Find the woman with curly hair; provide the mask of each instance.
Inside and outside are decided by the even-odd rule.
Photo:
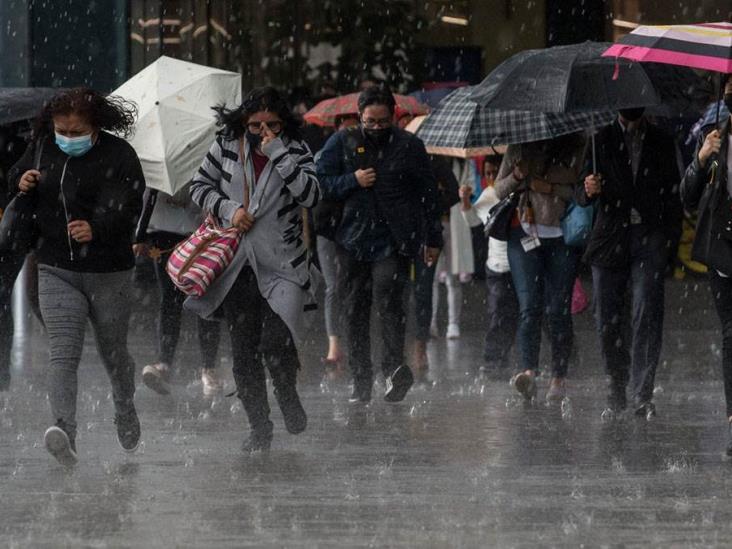
[[[45,106],[35,124],[34,141],[8,176],[13,189],[34,195],[38,237],[36,250],[39,266],[39,291],[40,307],[49,338],[50,356],[50,403],[55,425],[46,430],[43,440],[47,449],[60,463],[69,466],[76,463],[76,424],[77,372],[82,353],[86,322],[90,321],[95,333],[98,352],[111,381],[119,443],[126,452],[134,452],[139,444],[140,426],[134,405],[134,363],[127,349],[127,336],[130,313],[129,292],[133,265],[132,238],[141,204],[145,183],[139,160],[133,148],[117,134],[128,135],[133,126],[137,109],[120,98],[106,97],[90,89],[78,88],[59,93]]]
[[[248,416],[251,432],[243,447],[246,452],[269,450],[273,431],[266,388],[265,367],[269,370],[287,431],[294,435],[305,430],[307,419],[296,389],[297,372],[300,364],[296,345],[302,340],[306,312],[315,308],[313,277],[318,274],[311,265],[302,236],[302,223],[299,208],[316,206],[320,195],[312,154],[299,137],[298,125],[286,103],[275,89],[266,87],[253,90],[241,106],[233,110],[218,108],[221,129],[192,182],[191,193],[194,202],[220,220],[223,225],[237,227],[242,233],[241,242],[230,265],[201,298],[188,298],[185,306],[207,319],[221,306],[229,327],[233,358],[233,372],[238,395]]]

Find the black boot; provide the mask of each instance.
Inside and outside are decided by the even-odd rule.
[[[253,452],[269,450],[273,434],[273,425],[269,418],[270,409],[267,400],[266,392],[264,395],[256,395],[248,394],[246,389],[239,389],[239,396],[248,418],[250,426],[250,436],[243,442],[242,450],[246,452]]]
[[[274,379],[275,388],[274,393],[279,406],[282,413],[287,431],[291,434],[298,434],[304,431],[307,425],[307,418],[306,413],[300,401],[296,388],[296,372],[290,374],[278,376]]]

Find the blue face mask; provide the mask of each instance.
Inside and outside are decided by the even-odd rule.
[[[55,142],[60,149],[66,154],[73,157],[83,156],[93,147],[92,134],[73,138],[71,138],[55,133]]]

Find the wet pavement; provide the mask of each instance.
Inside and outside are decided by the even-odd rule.
[[[37,327],[22,368],[16,369],[10,393],[0,394],[0,547],[486,547],[647,546],[692,547],[729,546],[732,542],[732,465],[721,456],[726,437],[719,367],[720,337],[705,283],[691,280],[669,282],[666,341],[655,393],[659,416],[651,423],[630,416],[613,423],[601,422],[604,388],[592,320],[587,312],[575,319],[580,357],[570,373],[569,396],[562,406],[547,407],[541,400],[547,381],[541,380],[539,402],[529,407],[513,396],[504,373],[485,383],[475,383],[474,370],[481,361],[483,293],[478,285],[466,287],[463,336],[459,341],[435,340],[430,346],[433,387],[419,386],[401,404],[389,405],[377,398],[369,407],[347,405],[348,381],[323,381],[319,358],[325,339],[321,334],[305,350],[300,392],[309,415],[309,429],[300,436],[287,435],[274,405],[275,439],[269,455],[244,456],[239,449],[247,428],[242,408],[233,398],[205,399],[192,372],[198,360],[194,336],[182,341],[173,395],[161,398],[138,383],[137,404],[143,427],[143,443],[137,454],[128,457],[117,446],[108,384],[89,336],[80,373],[78,467],[67,472],[46,454],[40,437],[51,420],[44,391],[45,341]],[[134,319],[131,340],[139,370],[153,358],[152,317],[141,310]],[[232,386],[226,336],[221,349],[228,388]],[[154,298],[142,291],[140,304]]]

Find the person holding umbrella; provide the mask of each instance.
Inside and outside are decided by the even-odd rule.
[[[547,401],[561,401],[566,394],[565,381],[574,338],[570,304],[578,259],[577,249],[565,244],[560,222],[573,195],[574,186],[579,176],[585,142],[577,133],[550,140],[509,146],[494,185],[497,198],[503,199],[513,192],[521,193],[508,242],[508,259],[519,305],[519,320],[517,334],[517,345],[519,353],[519,372],[510,380],[515,389],[530,401],[537,394],[536,377],[538,372],[542,317],[546,308],[548,312],[552,352],[552,376],[546,396]]]
[[[353,377],[352,403],[368,403],[371,399],[373,379],[370,338],[370,318],[372,301],[376,304],[384,342],[382,369],[386,382],[385,401],[400,402],[406,395],[415,378],[404,360],[405,326],[403,294],[408,280],[411,261],[421,253],[427,265],[436,263],[442,243],[435,179],[422,141],[410,134],[393,126],[395,100],[391,92],[382,86],[363,90],[358,98],[360,126],[356,129],[339,131],[330,138],[321,152],[317,167],[325,198],[343,202],[343,214],[335,235],[342,272],[342,292],[348,343],[348,358]]]
[[[165,267],[176,245],[196,230],[202,220],[202,211],[191,202],[189,189],[184,187],[175,197],[152,188],[145,191],[143,211],[136,231],[133,249],[137,256],[149,258],[153,263],[160,298],[157,323],[157,361],[144,367],[142,371],[143,383],[158,394],[167,395],[171,392],[169,384],[172,364],[180,335],[182,314],[185,295],[177,289],[166,272]],[[201,360],[201,382],[204,396],[213,396],[224,388],[216,367],[220,336],[220,321],[196,317]]]
[[[584,257],[592,268],[597,326],[606,373],[609,377],[607,404],[603,417],[612,418],[627,407],[626,387],[630,384],[634,414],[651,419],[656,413],[653,397],[654,381],[662,344],[665,275],[669,254],[680,235],[683,212],[678,192],[680,176],[676,161],[677,150],[673,139],[643,117],[643,108],[620,110],[617,120],[599,133],[596,139],[596,167],[590,152],[587,157],[583,183],[578,187],[577,202],[584,206],[595,204],[597,216]],[[631,340],[627,339],[625,298],[629,284],[631,297]]]
[[[119,444],[128,452],[136,451],[140,437],[140,425],[134,404],[134,363],[126,347],[130,312],[130,287],[134,264],[132,237],[141,207],[145,181],[137,154],[127,142],[112,133],[126,135],[134,125],[135,107],[117,97],[103,95],[88,88],[76,88],[56,96],[45,106],[36,122],[35,140],[11,171],[8,179],[19,191],[35,195],[37,217],[40,308],[48,335],[50,351],[50,403],[55,425],[46,430],[44,440],[46,448],[58,461],[67,466],[76,463],[76,428],[77,372],[81,358],[87,319],[94,329],[99,355],[110,377]]]
[[[681,185],[681,195],[685,208],[698,211],[698,223],[691,258],[709,266],[710,286],[722,328],[723,343],[722,366],[729,437],[725,453],[732,458],[732,277],[732,240],[729,235],[732,231],[732,165],[730,141],[732,126],[732,115],[719,127],[714,127],[699,136],[693,162],[687,167]],[[727,77],[724,89],[724,101],[728,109],[732,112],[732,78]]]

